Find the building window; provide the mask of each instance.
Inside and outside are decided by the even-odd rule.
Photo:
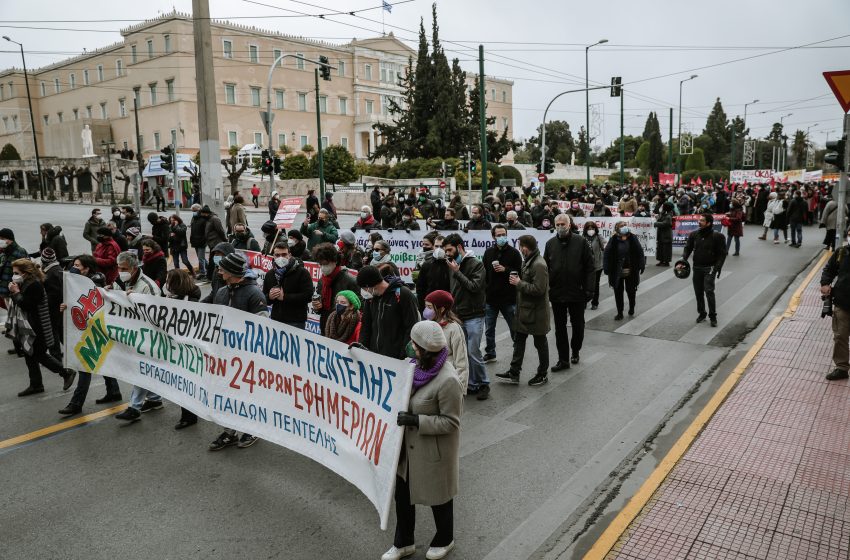
[[[321,144],[323,149],[325,149],[328,147],[329,141],[329,137],[327,136],[322,136],[321,139]]]
[[[47,115],[43,115],[43,122],[44,126],[47,126],[49,122],[49,116]]]
[[[342,116],[347,114],[347,98],[339,98],[339,112]]]
[[[259,145],[257,146],[262,146],[262,133],[260,132],[255,132],[254,135],[254,144]]]
[[[171,39],[170,35],[164,35],[165,54],[166,53],[171,53],[172,49],[171,43]]]
[[[305,93],[298,93],[298,110],[301,111],[306,111],[307,109],[307,94]]]
[[[366,80],[372,80],[372,67],[370,64],[366,64],[364,69],[365,77]]]
[[[175,100],[174,89],[174,79],[168,79],[170,80],[166,80],[167,94],[167,98],[169,102],[173,101]]]
[[[345,77],[345,61],[341,60],[338,60],[337,65],[338,65],[337,70],[338,76],[341,77]]]
[[[119,104],[119,116],[121,117],[125,117],[127,116],[126,105],[126,100],[125,98],[121,98],[118,100]]]
[[[228,142],[229,146],[236,146],[238,145],[237,132],[235,131],[229,131],[228,134]]]
[[[224,58],[233,59],[232,45],[232,41],[228,40],[223,40],[223,54]]]
[[[88,106],[86,106],[86,115],[88,119],[91,119],[93,114],[92,111],[92,106],[90,105]]]
[[[150,104],[152,105],[156,105],[157,101],[157,85],[154,81],[154,83],[149,84],[150,99]]]
[[[89,72],[87,69],[83,71],[83,81],[85,86],[88,86],[90,83],[89,76]]]
[[[151,40],[147,40],[147,45],[148,59],[153,58],[154,54],[153,45],[153,41]]]
[[[131,63],[135,64],[138,60],[137,55],[137,49],[136,45],[132,45],[131,48]]]
[[[103,65],[98,65],[97,68],[98,81],[100,82],[104,81],[104,74]]]
[[[302,53],[296,53],[297,58],[296,59],[296,65],[297,69],[302,70],[306,69],[305,68],[304,54]]]
[[[160,133],[158,132],[154,132],[154,148],[155,150],[159,150],[161,149],[160,144]]]
[[[373,108],[374,103],[373,100],[367,100],[365,101],[366,107],[366,114],[372,115],[374,111],[374,106]]]
[[[494,101],[496,100],[496,91],[495,89],[491,89],[491,100]]]
[[[71,89],[75,89],[76,87],[76,78],[75,74],[71,73],[69,76],[69,85]]]
[[[348,138],[346,137],[341,137],[340,140],[340,144],[343,148],[348,149]]]
[[[58,112],[57,114],[59,124],[63,122],[63,112]]]
[[[327,96],[320,96],[319,101],[319,107],[320,113],[327,113]]]
[[[103,103],[100,103],[101,114],[101,118],[104,119],[108,119],[107,103],[105,102],[101,102]]]
[[[306,135],[301,135],[300,138],[300,147],[302,148],[307,145],[308,145],[308,136]]]
[[[281,55],[282,57],[282,51],[279,49],[274,49],[273,52],[273,62],[277,60]],[[278,64],[278,67],[282,67],[282,61],[283,63],[282,59]]]
[[[285,109],[285,92],[282,90],[275,90],[276,109]]]
[[[285,147],[286,143],[286,134],[284,133],[278,133],[278,149],[282,149]]]
[[[61,89],[60,84],[60,82],[58,78],[54,78],[54,87],[55,93],[60,93]]]
[[[15,91],[14,84],[12,81],[8,82],[9,93],[9,97],[10,99],[15,97]]]
[[[137,108],[142,106],[142,103],[140,91],[140,87],[136,87],[134,88],[133,89],[134,93],[135,105]]]
[[[175,147],[176,149],[177,143],[177,130],[175,129],[171,129],[170,132],[171,141],[171,145]]]
[[[40,85],[41,95],[42,97],[46,96],[46,86],[45,82],[41,82]]]
[[[249,45],[249,56],[250,62],[255,63],[259,63],[259,50],[258,46],[254,45]]]
[[[503,103],[507,103],[507,92],[504,90],[502,90],[502,101]]]
[[[260,105],[260,100],[261,88],[257,87],[250,87],[251,94],[251,98],[252,106],[259,107]]]
[[[121,59],[117,59],[119,60],[116,60],[116,75],[119,77],[124,75],[123,61]]]
[[[74,122],[75,121],[79,120],[79,110],[75,108],[72,110]]]
[[[225,84],[225,93],[226,101],[225,99],[226,104],[234,105],[236,104],[235,95],[235,84]]]

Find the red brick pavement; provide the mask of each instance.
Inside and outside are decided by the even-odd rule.
[[[711,560],[850,559],[850,385],[847,381],[829,382],[823,376],[831,370],[832,333],[830,319],[821,319],[818,276],[805,288],[795,314],[784,319],[769,337],[731,393],[605,559],[636,560],[688,559]]]

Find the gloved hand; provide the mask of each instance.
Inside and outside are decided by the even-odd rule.
[[[367,349],[361,343],[357,342],[353,342],[349,344],[348,349],[350,350],[355,348],[360,349]]]
[[[408,426],[419,427],[419,415],[410,413],[405,411],[399,411],[397,419],[397,425],[402,426]]]
[[[411,232],[412,231],[408,228],[405,230],[407,234],[410,234]]]
[[[393,229],[394,228],[388,228],[388,233],[392,233]]]

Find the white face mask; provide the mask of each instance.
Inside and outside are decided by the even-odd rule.
[[[122,282],[127,282],[131,279],[132,275],[132,273],[128,271],[120,271],[119,273],[119,277]]]
[[[17,284],[21,284],[23,281],[23,276],[19,274],[14,274],[12,277],[12,282],[13,282]]]
[[[321,269],[323,276],[329,276],[335,270],[336,266],[335,264],[328,264],[324,265],[321,265]]]
[[[372,299],[373,295],[372,293],[363,288],[362,287],[360,291],[362,299],[367,300],[368,300]]]
[[[0,249],[5,249],[8,245],[8,241],[6,240],[0,240]]]
[[[289,238],[291,239],[288,239],[287,244],[290,248],[295,246],[297,242],[293,239]]]
[[[289,263],[289,258],[287,257],[276,257],[274,260],[275,265],[279,268],[283,268],[287,266]]]
[[[362,219],[366,219],[369,215],[369,213],[365,212],[360,212],[360,216]]]
[[[593,229],[589,230],[588,229],[587,234],[588,236],[593,237],[596,235],[596,230],[591,230]]]
[[[446,258],[445,251],[441,248],[443,247],[438,247],[434,249],[432,254],[433,258],[438,260],[442,260]]]

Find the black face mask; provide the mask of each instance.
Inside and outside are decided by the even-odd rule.
[[[244,240],[248,238],[249,237],[247,233],[241,232],[243,233],[236,233],[236,238],[242,240]]]

